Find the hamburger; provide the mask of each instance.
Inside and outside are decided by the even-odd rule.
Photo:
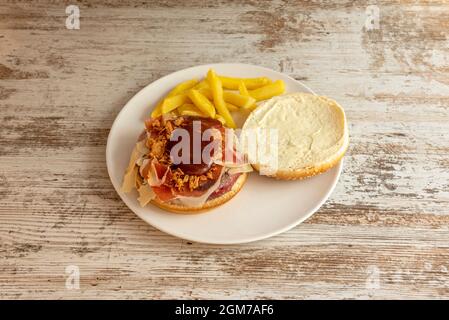
[[[122,192],[130,192],[135,188],[139,194],[138,200],[141,206],[145,206],[150,203],[169,211],[181,213],[194,213],[218,206],[228,201],[240,191],[247,178],[247,173],[253,169],[238,151],[237,139],[231,128],[225,128],[219,120],[196,116],[180,116],[176,117],[164,115],[156,118],[145,120],[145,131],[141,134],[131,155],[130,161],[124,177],[122,188]]]

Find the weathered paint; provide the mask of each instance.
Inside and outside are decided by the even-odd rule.
[[[0,250],[0,298],[414,298],[449,298],[449,3],[442,1],[375,1],[380,10],[380,30],[365,29],[366,8],[371,2],[343,1],[257,1],[209,2],[205,7],[203,1],[153,1],[135,6],[133,1],[80,1],[81,30],[65,29],[65,4],[54,1],[1,1],[0,6]],[[145,85],[171,72],[190,66],[212,62],[243,62],[261,65],[281,71],[305,83],[319,93],[334,98],[345,107],[350,126],[351,143],[340,182],[327,203],[308,221],[288,232],[273,238],[245,245],[211,246],[187,242],[167,235],[149,226],[130,212],[114,191],[107,174],[104,157],[107,134],[115,117],[126,101]],[[65,267],[76,264],[81,270],[81,287],[79,291],[65,289]]]

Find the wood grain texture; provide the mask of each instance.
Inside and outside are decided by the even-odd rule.
[[[423,298],[430,299],[449,298],[449,3],[442,1],[376,1],[380,14],[380,29],[365,29],[367,1],[224,1],[205,4],[201,1],[152,1],[147,3],[105,1],[73,1],[81,10],[81,30],[67,30],[65,8],[69,1],[0,1],[0,249],[0,298],[277,298],[349,298]],[[137,218],[117,196],[108,178],[105,162],[105,145],[110,126],[122,106],[142,87],[164,75],[186,67],[213,62],[241,62],[262,65],[285,73],[299,79],[319,93],[333,98],[345,107],[350,126],[351,145],[345,160],[345,168],[335,191],[323,207],[309,220],[290,231],[270,239],[245,245],[213,246],[186,242],[158,231]],[[66,290],[65,267],[76,264],[81,270],[80,290]]]

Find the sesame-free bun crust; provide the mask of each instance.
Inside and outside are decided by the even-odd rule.
[[[243,129],[256,127],[263,120],[262,125],[272,128],[278,128],[280,133],[278,148],[278,168],[268,175],[277,179],[288,180],[304,179],[324,172],[337,165],[347,150],[349,143],[349,137],[345,114],[343,109],[338,103],[331,99],[306,93],[295,93],[273,98],[269,100],[250,114]],[[291,143],[285,141],[291,141],[291,135],[299,142],[297,146],[291,147]],[[260,171],[261,164],[251,161],[255,170]],[[277,117],[285,120],[277,121]],[[286,135],[290,140],[284,139]],[[293,126],[295,131],[286,131],[292,130]]]
[[[271,175],[266,175],[280,180],[298,180],[303,179],[317,175],[325,172],[333,167],[338,164],[344,155],[347,149],[348,143],[345,149],[342,149],[340,153],[336,155],[324,163],[311,167],[304,168],[296,170],[278,170],[275,174]],[[253,168],[258,171],[260,170],[258,164],[252,164]]]
[[[190,206],[185,206],[181,204],[175,204],[168,202],[163,202],[157,198],[151,200],[151,204],[152,203],[162,209],[176,213],[187,214],[193,214],[200,213],[213,208],[219,206],[223,204],[231,199],[239,192],[246,181],[247,177],[247,173],[242,173],[234,183],[231,190],[220,196],[211,200],[206,201],[202,206],[198,206],[194,207]]]

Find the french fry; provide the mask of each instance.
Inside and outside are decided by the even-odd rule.
[[[220,80],[217,76],[213,69],[210,69],[207,74],[207,79],[212,92],[213,99],[215,107],[220,115],[224,118],[226,123],[228,127],[232,128],[236,128],[235,123],[227,107],[223,97],[223,91],[222,84]]]
[[[246,108],[246,109],[251,107],[256,101],[253,97],[249,96],[243,96],[243,95],[228,91],[223,91],[223,97],[226,103],[232,104],[233,105],[237,107]],[[212,91],[209,89],[204,88],[199,90],[201,93],[209,99],[213,99]]]
[[[241,95],[245,96],[249,96],[249,94],[245,84],[242,79],[239,83],[238,90]]]
[[[162,115],[162,104],[163,100],[161,100],[156,106],[153,110],[151,114],[151,117],[154,118],[158,117],[158,116]]]
[[[228,91],[224,91],[223,95],[225,101],[239,107],[247,109],[248,108],[256,102],[256,101],[253,97],[249,96],[245,96],[232,92]]]
[[[216,113],[214,105],[209,101],[209,99],[197,90],[193,89],[190,89],[187,94],[190,99],[199,110],[208,116],[212,118],[214,118]]]
[[[182,82],[176,86],[169,92],[168,97],[170,97],[184,92],[185,91],[190,89],[197,85],[200,82],[196,79],[191,79],[193,80],[189,80]]]
[[[257,108],[257,104],[255,103],[246,108],[244,108],[244,110],[251,111],[255,110]]]
[[[162,105],[165,99],[172,97],[181,93],[199,84],[198,80],[196,79],[191,79],[193,80],[189,80],[182,82],[176,86],[161,100],[158,103],[152,112],[151,115],[152,118],[155,118],[163,114],[162,109]]]
[[[250,96],[257,100],[258,101],[265,100],[277,95],[283,94],[285,90],[285,85],[283,81],[282,80],[278,80],[274,82],[265,86],[249,91]]]
[[[182,93],[177,95],[169,97],[163,100],[162,106],[161,108],[162,114],[164,114],[172,111],[184,104],[188,102],[189,102],[189,98],[186,93]]]
[[[227,108],[230,112],[238,111],[239,109],[238,107],[230,103],[227,102],[225,103]]]
[[[199,89],[198,90],[198,91],[210,100],[213,100],[213,95],[211,90],[209,89],[211,88],[201,88]]]
[[[200,111],[197,107],[196,108],[194,104],[190,103],[185,103],[187,104],[184,104],[177,109],[180,112],[187,110],[192,110],[200,112]]]
[[[185,104],[176,109],[180,115],[195,116],[199,116],[206,117],[206,115],[199,110],[194,104]]]
[[[209,87],[209,85],[207,80],[203,80],[201,81],[192,88],[198,90],[206,88],[207,90]]]
[[[248,89],[255,89],[266,85],[270,83],[270,79],[266,77],[252,78],[236,78],[232,77],[218,76],[222,83],[223,88],[229,89],[232,90],[238,90],[239,84],[242,80],[247,88]]]
[[[248,91],[243,81],[240,81],[239,86],[239,93],[244,96],[248,97],[250,96]],[[245,106],[244,109],[247,110],[251,111],[257,108],[257,104],[255,103],[253,103],[253,104],[249,106]]]

